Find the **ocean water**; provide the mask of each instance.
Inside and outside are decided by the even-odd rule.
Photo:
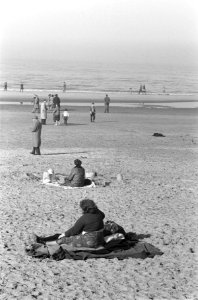
[[[153,94],[158,94],[163,93],[164,88],[166,93],[182,95],[193,95],[198,94],[198,68],[194,66],[156,65],[132,64],[110,63],[100,63],[72,62],[56,60],[52,61],[38,61],[25,60],[12,60],[0,62],[0,90],[2,90],[4,82],[8,82],[8,90],[19,91],[20,83],[23,82],[25,91],[39,92],[40,91],[53,92],[62,90],[64,81],[67,83],[67,89],[71,92],[91,92],[102,93],[106,92],[119,93],[123,93],[138,92],[140,84],[145,84],[147,92]]]

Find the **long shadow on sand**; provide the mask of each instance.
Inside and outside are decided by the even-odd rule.
[[[42,156],[49,155],[63,155],[70,154],[68,155],[73,154],[84,154],[82,153],[86,154],[89,153],[85,151],[83,152],[64,152],[50,153],[46,153],[42,154]]]

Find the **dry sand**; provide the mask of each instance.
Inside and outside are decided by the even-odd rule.
[[[89,123],[89,113],[86,107],[71,108],[69,126],[54,126],[50,114],[47,120],[47,125],[43,126],[41,156],[31,156],[31,119],[30,106],[1,106],[1,139],[0,143],[1,155],[0,167],[1,185],[0,220],[2,243],[0,248],[1,278],[0,299],[66,299],[70,300],[87,299],[93,300],[108,299],[118,300],[171,299],[198,299],[197,278],[197,241],[198,209],[197,205],[198,157],[197,110],[130,108],[112,108],[110,114],[104,114],[102,108],[97,108],[96,123]],[[33,259],[25,254],[24,248],[32,232],[42,235],[62,232],[72,225],[80,215],[79,202],[85,195],[93,199],[106,214],[106,220],[113,220],[124,227],[126,231],[132,231],[143,235],[144,240],[159,248],[164,252],[162,256],[144,260],[136,259],[116,260],[95,259],[84,261],[72,261],[68,260],[58,261]],[[54,168],[55,172],[68,173],[75,158],[80,158],[87,171],[94,170],[106,180],[111,182],[110,186],[86,190],[66,190],[44,186],[28,177],[26,173],[34,173],[39,176],[50,167]],[[114,179],[118,173],[122,174],[124,181],[120,184]],[[166,137],[162,138],[151,136],[155,132],[163,133]]]

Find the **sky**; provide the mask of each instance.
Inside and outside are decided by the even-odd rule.
[[[125,63],[159,63],[192,64],[198,61],[198,0],[16,0],[6,0],[1,5],[0,32],[0,57],[1,61],[12,58],[23,58],[43,60],[47,59],[54,60],[58,59],[82,61],[91,61],[100,62],[105,61]]]

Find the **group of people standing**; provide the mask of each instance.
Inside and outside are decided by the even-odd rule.
[[[53,100],[52,105],[49,106],[49,103],[47,104],[46,100],[45,100],[40,103],[40,99],[39,99],[38,95],[34,95],[33,100],[33,108],[32,113],[40,113],[41,124],[44,125],[46,125],[47,113],[48,109],[53,109],[53,117],[54,125],[60,125],[60,99],[56,93],[55,96],[54,96],[50,94],[50,98],[51,97],[53,96]],[[62,115],[63,119],[65,125],[67,125],[69,114],[67,109],[65,109]]]

